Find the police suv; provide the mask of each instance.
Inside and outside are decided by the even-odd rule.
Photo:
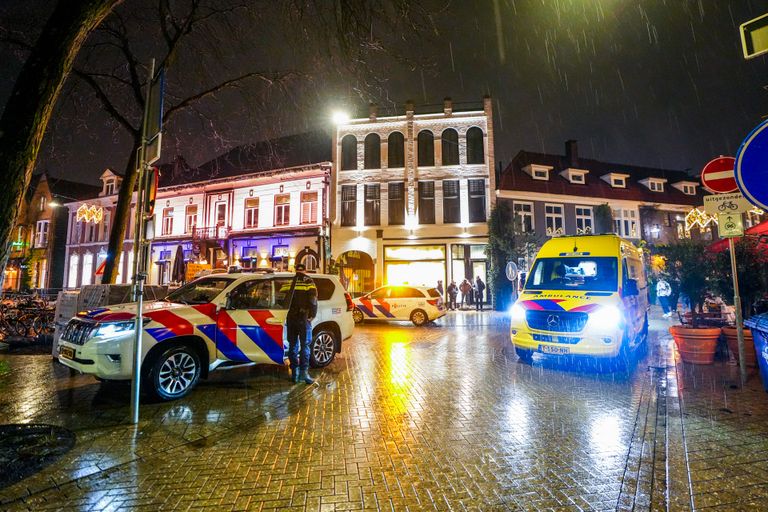
[[[187,394],[200,380],[217,368],[261,364],[283,365],[287,349],[284,326],[290,299],[290,287],[294,274],[284,273],[233,273],[207,276],[188,283],[161,300],[146,303],[142,312],[143,329],[142,342],[142,382],[147,392],[163,400],[177,399]],[[59,361],[74,370],[105,380],[130,380],[132,375],[136,304],[131,303],[107,307],[80,313],[67,324],[58,342]],[[311,274],[318,292],[318,313],[312,324],[311,366],[319,368],[328,365],[341,350],[342,341],[352,336],[354,325],[352,317],[353,302],[335,275]]]
[[[353,317],[356,324],[366,320],[411,320],[417,327],[444,316],[446,312],[441,294],[435,288],[412,286],[383,286],[361,297],[354,299],[354,306]]]

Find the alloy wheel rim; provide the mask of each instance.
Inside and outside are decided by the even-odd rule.
[[[173,355],[165,360],[159,371],[159,387],[166,393],[170,395],[180,394],[189,388],[193,382],[197,371],[197,365],[194,359],[188,353],[180,352]]]
[[[322,332],[324,333],[319,334],[314,344],[313,350],[315,359],[318,363],[322,364],[329,361],[333,354],[334,342],[333,337],[328,333]]]
[[[417,324],[421,324],[425,322],[425,318],[424,314],[419,311],[418,311],[414,313],[414,319]]]

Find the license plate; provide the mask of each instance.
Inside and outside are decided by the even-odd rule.
[[[562,355],[570,353],[570,347],[564,347],[545,345],[539,345],[539,351],[543,353],[554,354]]]
[[[60,346],[59,349],[59,356],[65,359],[74,359],[75,355],[75,352],[73,348],[64,346]]]

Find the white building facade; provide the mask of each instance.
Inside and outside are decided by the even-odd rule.
[[[362,293],[384,284],[436,285],[439,279],[446,283],[479,276],[486,282],[487,267],[485,248],[488,241],[487,221],[494,199],[492,102],[487,96],[480,108],[460,111],[446,98],[441,112],[417,114],[412,103],[406,103],[405,115],[379,118],[373,105],[368,118],[354,119],[337,125],[334,142],[331,208],[333,213],[331,251],[353,293]]]
[[[185,280],[197,271],[218,268],[225,269],[232,265],[290,270],[297,262],[304,263],[308,268],[322,270],[327,244],[328,193],[330,186],[330,162],[302,166],[159,187],[154,212],[154,235],[151,242],[147,284],[167,284],[181,282],[173,273],[173,266],[178,255],[182,255],[187,273]],[[112,177],[106,173],[101,177],[105,187],[97,198],[67,204],[70,220],[67,242],[64,285],[67,289],[100,282],[99,268],[106,258],[110,224],[117,198],[117,187],[110,187],[108,182]],[[119,257],[117,284],[131,281],[133,261],[133,207],[123,249]]]

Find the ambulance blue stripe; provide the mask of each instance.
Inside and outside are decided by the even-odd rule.
[[[546,310],[565,311],[565,309],[556,302],[548,299],[537,299],[532,301],[534,302]]]
[[[204,334],[212,340],[215,340],[217,350],[221,352],[229,359],[233,361],[250,361],[247,357],[235,344],[230,341],[218,327],[216,324],[209,324],[196,327]]]
[[[247,325],[238,326],[270,359],[276,363],[281,364],[283,363],[284,350],[278,346],[275,342],[260,326]]]
[[[147,328],[146,331],[149,335],[153,337],[156,341],[160,342],[173,337],[176,335],[169,328],[165,327],[159,327],[157,328]]]
[[[365,306],[361,305],[357,305],[357,308],[364,313],[370,317],[374,318],[376,315],[369,309]]]
[[[388,318],[393,318],[396,316],[395,315],[385,309],[383,306],[379,305],[374,305],[376,309],[377,309]]]

